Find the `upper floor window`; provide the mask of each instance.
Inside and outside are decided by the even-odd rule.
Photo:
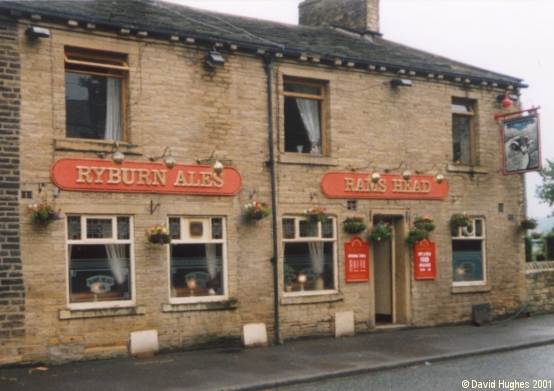
[[[220,300],[226,293],[227,289],[225,283],[226,277],[226,243],[224,221],[223,217],[169,217],[170,234],[173,238],[170,247],[170,280],[171,292],[170,297],[179,301],[196,300],[200,298],[216,298]]]
[[[78,138],[125,141],[125,84],[128,68],[125,55],[108,52],[65,47],[65,86],[66,118],[66,137]]]
[[[454,285],[466,285],[483,284],[486,280],[485,233],[485,222],[483,218],[472,218],[470,227],[452,227],[452,234],[453,278]]]
[[[132,234],[131,217],[127,216],[67,216],[67,239],[69,266],[69,303],[84,303],[111,302],[115,305],[121,305],[121,301],[132,301],[132,295]]]
[[[330,218],[324,223],[320,222],[312,223],[300,217],[287,217],[282,220],[284,253],[284,284],[286,292],[306,292],[313,293],[317,291],[332,290],[336,289],[336,249],[335,218]]]
[[[284,97],[285,137],[285,151],[290,152],[319,154],[325,154],[326,145],[324,119],[325,85],[321,82],[310,81],[297,79],[286,79],[284,82],[284,89],[283,93]]]
[[[470,100],[464,99],[452,98],[452,129],[453,151],[453,162],[466,165],[476,165],[475,148],[475,127],[474,123],[475,107],[475,102]]]

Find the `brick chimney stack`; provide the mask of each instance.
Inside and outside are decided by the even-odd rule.
[[[379,33],[379,0],[306,0],[299,4],[299,25],[306,25],[315,26],[324,25],[330,25],[360,32],[368,32]]]

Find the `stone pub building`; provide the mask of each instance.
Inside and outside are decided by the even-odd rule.
[[[502,144],[494,114],[511,112],[498,100],[507,92],[516,97],[525,86],[520,79],[477,68],[385,40],[379,29],[379,0],[306,0],[300,4],[300,25],[288,25],[203,11],[158,0],[1,1],[0,13],[0,363],[62,362],[231,344],[264,345],[297,338],[351,335],[385,327],[428,326],[472,321],[474,306],[488,304],[493,318],[515,313],[526,302],[522,232],[518,222],[525,214],[522,176],[502,174]],[[432,220],[435,229],[416,245],[405,241],[421,219]],[[345,228],[346,219],[368,225],[361,233]],[[466,227],[451,226],[452,216],[466,216]]]

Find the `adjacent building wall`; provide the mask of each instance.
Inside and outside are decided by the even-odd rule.
[[[0,17],[0,364],[16,362],[21,361],[22,349],[22,342],[25,335],[25,289],[20,252],[20,226],[19,222],[20,212],[19,198],[20,180],[20,107],[21,103],[19,42],[17,24]]]

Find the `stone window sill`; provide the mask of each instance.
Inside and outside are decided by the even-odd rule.
[[[109,154],[112,152],[114,141],[108,140],[100,140],[78,139],[69,138],[65,139],[54,139],[54,149],[57,151],[69,151],[90,152],[94,152],[100,154]],[[118,142],[118,147],[120,151],[126,155],[134,155],[141,156],[144,152],[143,147],[136,145],[123,142]]]
[[[490,292],[491,290],[491,286],[487,284],[485,285],[478,285],[456,286],[452,286],[451,289],[451,293],[455,294],[462,293],[471,293]]]
[[[333,157],[317,155],[310,154],[294,153],[287,153],[279,155],[279,163],[286,164],[298,164],[311,165],[334,166],[338,166],[338,159]]]
[[[325,303],[343,301],[345,297],[339,293],[335,293],[331,294],[326,294],[305,296],[297,296],[281,297],[281,305],[291,305],[312,304]]]
[[[144,315],[146,312],[146,306],[142,305],[137,306],[104,308],[82,309],[59,309],[59,319],[62,320],[74,319],[91,318],[104,317],[119,316],[123,316]]]
[[[488,174],[488,170],[486,168],[478,166],[465,165],[459,164],[448,164],[447,169],[448,172],[471,173],[469,174]]]
[[[227,300],[209,302],[185,303],[174,304],[172,303],[162,303],[162,312],[179,312],[202,311],[229,310],[234,310],[238,308],[238,299],[231,299]]]

